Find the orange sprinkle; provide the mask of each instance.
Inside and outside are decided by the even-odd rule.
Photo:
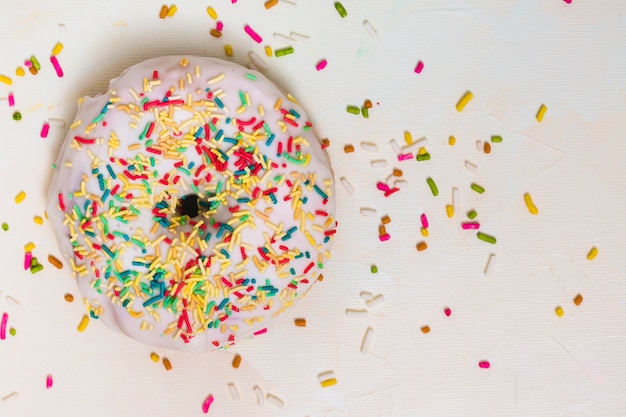
[[[242,358],[241,357],[239,354],[236,354],[233,359],[232,364],[233,368],[237,369],[240,366]]]
[[[379,236],[382,236],[386,234],[386,229],[384,225],[380,225],[379,228]]]
[[[422,242],[424,241],[420,242],[419,242],[416,247],[418,251],[422,251],[428,248],[426,242]]]
[[[321,282],[321,280],[322,282],[324,278],[323,274],[319,274],[317,278],[317,280]]]
[[[29,71],[32,75],[36,75],[38,74],[38,70],[33,66],[31,66],[30,68],[29,66]]]
[[[330,140],[327,138],[325,138],[321,140],[321,143],[323,148],[328,148],[326,147],[330,146]]]
[[[402,177],[403,175],[403,171],[399,169],[395,168],[394,170],[393,168],[393,175],[397,177]]]
[[[172,369],[172,367],[171,363],[168,358],[163,358],[162,360],[164,368],[168,371]]]
[[[67,302],[73,302],[74,298],[75,297],[71,294],[70,293],[66,293],[64,296],[64,300]]]
[[[373,106],[371,100],[367,99],[366,99],[363,106],[368,109],[372,108]]]
[[[269,0],[265,2],[264,5],[266,9],[269,9],[277,5],[278,1],[279,0]]]
[[[160,10],[159,14],[159,18],[162,19],[163,19],[167,16],[168,12],[168,7],[167,5],[163,5]]]
[[[574,304],[577,306],[578,306],[583,302],[583,298],[581,294],[577,294],[573,300]]]
[[[296,318],[294,321],[296,326],[301,327],[306,327],[306,319],[302,318]]]
[[[62,269],[63,268],[63,264],[62,263],[59,259],[52,255],[49,255],[48,258],[48,262],[58,269]]]
[[[490,143],[486,142],[484,142],[484,147],[483,145],[484,152],[485,154],[489,154],[491,151],[491,147]]]
[[[211,35],[216,38],[220,38],[222,36],[222,32],[219,31],[215,29],[211,29],[210,32]]]
[[[429,333],[430,332],[430,328],[427,324],[426,326],[422,326],[421,329],[422,333],[425,334]]]
[[[391,222],[390,216],[386,215],[381,218],[381,222],[384,224],[387,224]]]
[[[350,153],[354,152],[355,149],[353,145],[349,144],[344,146],[344,152],[346,153]]]

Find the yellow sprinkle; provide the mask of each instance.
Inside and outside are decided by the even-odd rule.
[[[24,246],[24,251],[27,252],[33,252],[31,251],[35,248],[35,244],[31,242],[30,242]]]
[[[163,5],[160,10],[159,15],[160,18],[163,19],[167,16],[168,9],[167,5]]]
[[[229,57],[233,55],[233,49],[231,45],[230,44],[227,44],[224,46],[225,54]]]
[[[429,233],[427,229],[422,227],[421,229],[421,233],[423,237],[428,237]]]
[[[525,193],[524,196],[524,200],[528,209],[531,214],[536,215],[538,214],[538,210],[533,201],[529,193]]]
[[[449,136],[448,142],[449,146],[454,146],[456,143],[456,138],[453,136]]]
[[[547,108],[543,103],[538,110],[537,114],[536,115],[536,119],[539,123],[540,122],[542,121],[547,110]]]
[[[337,379],[335,378],[329,378],[331,379],[327,379],[321,382],[321,386],[324,388],[336,385],[337,381]]]
[[[587,258],[588,260],[592,260],[595,259],[598,253],[598,249],[596,247],[592,247],[589,252],[588,251]]]
[[[153,362],[158,363],[160,359],[159,355],[154,352],[153,351],[150,355],[150,358]]]
[[[57,42],[53,48],[52,51],[52,55],[55,56],[59,54],[62,50],[63,48],[63,44],[59,42]]]
[[[33,220],[36,224],[41,225],[43,224],[43,218],[41,216],[35,215],[37,216],[34,216]]]
[[[77,328],[78,332],[82,332],[86,329],[89,322],[89,318],[87,315],[83,315],[83,316]]]
[[[8,85],[12,85],[13,82],[11,78],[5,75],[0,74],[0,82],[1,82]]]
[[[420,147],[418,151],[418,155],[425,155],[427,153],[427,149],[424,147]]]
[[[16,76],[23,77],[25,75],[25,71],[23,67],[17,67],[15,72]]]
[[[452,218],[454,215],[454,207],[452,205],[448,204],[447,206],[446,204],[446,211],[448,218]]]
[[[171,363],[168,358],[163,358],[163,364],[164,368],[168,371],[172,369],[172,367]]]
[[[20,191],[15,197],[15,202],[16,204],[20,204],[26,197],[26,193],[24,191]]]
[[[210,6],[208,7],[207,8],[207,13],[211,18],[215,20],[218,17],[217,14],[214,9]]]
[[[564,315],[564,311],[563,311],[562,307],[558,306],[555,308],[555,312],[558,317],[562,317]]]
[[[458,112],[461,112],[468,103],[473,97],[473,93],[470,91],[466,91],[465,93],[456,104],[456,108]]]
[[[175,5],[171,5],[168,10],[166,16],[168,17],[172,17],[177,11],[177,6]]]
[[[412,136],[410,132],[409,131],[405,131],[404,134],[404,138],[405,142],[407,145],[411,145],[413,142]]]
[[[269,46],[265,46],[264,50],[267,57],[272,57],[273,53],[272,48],[268,45]]]

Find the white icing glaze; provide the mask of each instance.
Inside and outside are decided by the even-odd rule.
[[[61,251],[69,259],[91,314],[111,327],[152,346],[193,351],[209,351],[265,329],[270,318],[279,314],[316,282],[327,259],[335,227],[334,184],[328,156],[311,130],[305,112],[260,73],[213,58],[172,56],[151,59],[132,67],[111,82],[108,93],[83,99],[62,147],[48,194],[48,211]],[[197,194],[211,207],[194,218],[182,217],[176,209],[178,199],[189,194]]]

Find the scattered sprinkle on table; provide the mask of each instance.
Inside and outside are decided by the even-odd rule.
[[[239,368],[242,359],[240,355],[238,354],[236,354],[233,358],[232,363],[232,367],[236,369]]]
[[[591,260],[595,259],[598,254],[598,250],[595,246],[591,248],[587,255],[587,259],[590,260]]]
[[[85,315],[84,314],[80,321],[78,326],[77,329],[79,332],[83,332],[87,327],[89,322],[89,316]]]
[[[52,388],[53,384],[53,379],[52,375],[48,374],[46,377],[46,389],[48,389]]]
[[[212,394],[209,394],[202,404],[202,412],[206,414],[209,411],[210,407],[214,400],[214,398]]]
[[[345,18],[347,16],[347,12],[344,6],[339,2],[335,2],[334,5],[335,8],[339,14],[341,18]]]
[[[153,362],[158,363],[160,360],[160,358],[158,354],[154,352],[151,352],[150,354],[150,358]]]
[[[488,361],[484,360],[482,361],[480,361],[478,365],[479,365],[479,367],[483,369],[487,369],[490,368],[490,363]]]
[[[172,366],[170,360],[167,358],[163,358],[162,361],[164,367],[166,371],[168,371],[172,369]]]
[[[529,193],[525,193],[524,196],[524,200],[529,212],[534,215],[538,215],[538,210],[532,199],[531,195]]]
[[[64,300],[67,302],[73,302],[74,298],[75,297],[71,294],[70,293],[66,293],[64,296]]]
[[[547,110],[547,107],[543,104],[541,104],[536,114],[536,120],[540,123],[543,119]]]
[[[439,193],[438,190],[437,186],[432,178],[428,177],[427,180],[426,180],[429,187],[433,196],[438,196]]]
[[[289,47],[282,48],[274,51],[274,55],[277,57],[281,57],[286,55],[293,54],[294,52],[294,48],[291,46],[287,46]]]
[[[501,143],[503,140],[501,136],[497,135],[492,135],[491,138],[491,142],[496,143]]]
[[[456,105],[456,110],[459,112],[463,111],[463,110],[467,104],[471,101],[473,97],[473,93],[469,90],[464,93],[464,94],[459,100]]]
[[[414,72],[418,74],[420,74],[422,71],[424,67],[424,63],[420,60],[421,61],[418,61],[414,69]]]
[[[300,327],[306,327],[306,319],[302,318],[296,318],[294,321],[295,326]]]
[[[424,251],[428,247],[426,242],[422,241],[416,245],[417,252],[418,251]]]
[[[472,190],[480,194],[484,193],[485,191],[484,187],[480,186],[479,184],[473,183],[472,182],[471,186],[470,186]]]
[[[423,326],[420,329],[423,334],[427,334],[430,333],[430,329],[431,330],[429,326],[427,325]]]
[[[583,302],[583,298],[581,294],[578,294],[574,297],[573,301],[576,306],[578,306]]]
[[[367,354],[369,350],[369,348],[373,335],[373,329],[370,327],[368,327],[365,333],[361,344],[360,351],[363,354]]]
[[[317,71],[320,71],[326,68],[327,64],[328,63],[326,59],[319,60],[315,67]]]
[[[562,307],[561,306],[557,306],[555,309],[555,314],[559,317],[563,317],[564,313],[564,311]]]
[[[496,244],[496,238],[494,237],[478,231],[477,236],[478,239],[491,244]]]

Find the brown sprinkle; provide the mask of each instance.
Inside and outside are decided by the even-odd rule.
[[[354,152],[355,149],[353,145],[349,144],[344,146],[344,152],[346,153],[350,153]]]
[[[416,247],[418,251],[422,251],[428,248],[426,242],[422,242],[424,241],[420,242],[419,242]]]
[[[62,269],[63,268],[63,264],[62,263],[59,259],[52,255],[49,255],[48,258],[48,262],[58,269]]]
[[[238,369],[241,363],[241,356],[238,354],[236,354],[233,359],[232,364],[233,368]]]
[[[172,369],[172,367],[171,363],[168,358],[163,358],[162,360],[164,368],[168,371]]]
[[[387,224],[391,222],[390,216],[386,215],[381,218],[381,222],[384,224]]]
[[[430,331],[430,327],[426,325],[427,326],[422,326],[421,329],[422,333],[425,334],[429,333]]]
[[[577,294],[573,300],[574,304],[577,306],[578,306],[583,302],[583,298],[581,294]]]
[[[302,318],[296,318],[294,321],[296,326],[301,327],[306,327],[306,319]]]
[[[363,106],[368,109],[372,108],[373,106],[371,100],[367,99],[366,99]]]
[[[65,301],[69,302],[73,302],[74,298],[74,296],[72,294],[68,293],[67,292],[64,296]]]
[[[397,177],[402,177],[403,173],[402,170],[395,168],[397,169],[393,169],[393,175]]]

